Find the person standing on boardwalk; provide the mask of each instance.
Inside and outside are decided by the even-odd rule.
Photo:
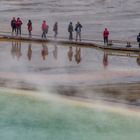
[[[48,31],[49,26],[47,25],[45,19],[42,24],[42,38],[46,38],[46,33],[47,35]]]
[[[56,38],[58,33],[58,23],[56,21],[53,27],[54,34],[54,38]]]
[[[16,23],[17,35],[21,35],[21,28],[22,22],[20,18],[18,16]]]
[[[15,33],[16,35],[16,20],[14,16],[13,19],[11,21],[12,35]]]
[[[139,49],[140,47],[140,32],[139,35],[137,37],[137,41],[139,44]]]
[[[80,41],[81,41],[81,32],[82,26],[79,21],[78,23],[77,21],[76,27],[75,25],[76,37],[76,42],[78,40],[78,36]]]
[[[73,40],[73,27],[72,22],[70,22],[68,28],[69,36],[69,40]]]
[[[103,32],[104,44],[108,45],[108,42],[109,32],[107,28],[105,28],[105,30]]]
[[[30,39],[32,36],[32,32],[31,34],[32,30],[32,23],[30,19],[27,24],[27,25],[29,36]]]

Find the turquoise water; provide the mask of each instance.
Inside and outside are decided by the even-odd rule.
[[[139,140],[140,138],[139,129],[140,131],[140,118],[135,117],[131,116],[123,115],[117,113],[113,113],[96,109],[92,109],[74,104],[64,102],[52,101],[48,99],[42,99],[35,97],[31,96],[10,94],[7,92],[0,91],[0,138],[3,140],[62,140],[133,140]]]

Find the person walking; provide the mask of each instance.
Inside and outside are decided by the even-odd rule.
[[[21,28],[22,22],[20,18],[18,16],[16,23],[17,36],[20,35],[21,35]]]
[[[69,36],[69,40],[73,40],[73,26],[72,22],[70,22],[68,28]]]
[[[28,20],[27,26],[29,35],[29,39],[30,38],[32,37],[32,32],[31,34],[32,30],[32,24],[31,20]]]
[[[78,36],[80,41],[81,41],[81,32],[82,26],[79,21],[78,23],[77,21],[76,27],[75,25],[76,37],[76,42],[78,40]]]
[[[54,34],[54,38],[56,38],[58,33],[58,23],[56,21],[53,27]]]
[[[16,35],[16,20],[14,16],[13,19],[11,21],[12,35],[15,33]]]
[[[46,38],[46,33],[47,35],[48,31],[49,26],[47,25],[45,19],[42,24],[42,38]]]
[[[137,41],[139,44],[139,49],[140,47],[140,32],[138,36],[137,34]]]
[[[105,30],[103,32],[104,44],[108,45],[108,42],[109,32],[107,28],[105,28]]]

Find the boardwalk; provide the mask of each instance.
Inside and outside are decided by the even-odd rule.
[[[4,34],[0,34],[0,41],[19,41],[32,42],[30,41],[34,42],[39,43],[45,42],[52,43],[72,45],[78,45],[82,47],[93,48],[105,50],[119,51],[128,52],[132,52],[130,53],[134,52],[135,54],[135,52],[139,53],[140,52],[140,48],[139,50],[137,42],[130,42],[134,45],[136,46],[129,48],[125,48],[127,41],[123,41],[115,40],[111,41],[113,42],[113,45],[111,45],[105,46],[101,40],[88,40],[84,39],[80,42],[74,41],[70,41],[66,38],[58,37],[60,38],[55,39],[52,37],[48,37],[47,39],[43,39],[37,35],[32,37],[32,38],[27,37],[26,35],[19,37],[18,37]]]

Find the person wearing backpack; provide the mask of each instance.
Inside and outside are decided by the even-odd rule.
[[[76,27],[75,25],[76,37],[76,42],[78,40],[78,36],[80,41],[81,41],[81,32],[82,26],[79,21],[78,23],[77,21]]]

